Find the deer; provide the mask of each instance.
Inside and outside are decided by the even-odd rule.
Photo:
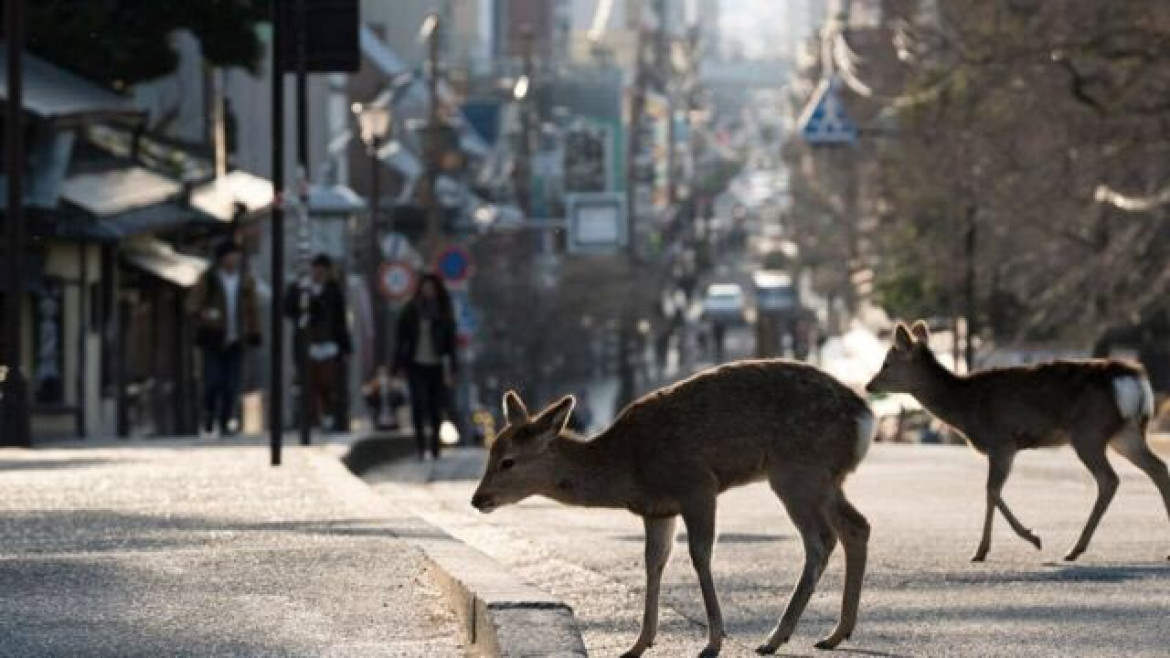
[[[1133,463],[1155,483],[1170,516],[1170,479],[1166,464],[1151,451],[1145,436],[1153,408],[1153,392],[1142,366],[1114,359],[1062,360],[1027,366],[995,368],[959,376],[942,365],[929,347],[930,332],[921,319],[908,328],[900,322],[896,327],[892,344],[878,373],[866,387],[870,393],[905,393],[914,397],[934,416],[962,434],[971,447],[988,458],[986,502],[981,539],[971,561],[983,562],[989,552],[994,511],[998,509],[1016,534],[1040,551],[1041,539],[1016,518],[1001,494],[1018,451],[1070,444],[1097,484],[1097,498],[1079,537],[1063,559],[1075,562],[1085,551],[1120,482],[1105,453],[1108,446]]]
[[[782,616],[756,653],[771,654],[790,638],[839,539],[845,551],[845,580],[839,624],[816,646],[829,650],[851,636],[856,623],[870,531],[869,522],[847,499],[841,485],[863,459],[873,438],[874,416],[862,398],[829,375],[809,365],[783,360],[748,360],[715,367],[641,397],[622,410],[609,427],[587,439],[565,429],[576,401],[567,395],[533,416],[513,390],[503,396],[504,425],[491,447],[483,476],[470,504],[485,514],[537,494],[571,506],[625,509],[641,518],[644,526],[645,596],[640,634],[625,657],[640,657],[656,639],[661,580],[672,551],[680,516],[686,528],[690,558],[697,574],[707,619],[708,641],[700,657],[718,656],[726,633],[711,568],[716,532],[716,499],[726,489],[765,480],[785,507],[802,540],[805,564]]]

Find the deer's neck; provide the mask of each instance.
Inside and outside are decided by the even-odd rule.
[[[932,356],[912,393],[927,410],[946,423],[962,431],[966,423],[969,407],[966,393],[965,378],[953,373],[936,360]]]
[[[552,491],[547,494],[550,498],[569,505],[592,507],[627,508],[635,493],[629,460],[619,454],[619,445],[603,434],[586,443],[564,438],[557,438],[553,446],[557,462],[554,470],[558,475]]]

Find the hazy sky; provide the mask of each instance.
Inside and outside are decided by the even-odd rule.
[[[745,52],[749,57],[757,56],[786,45],[777,41],[787,39],[786,13],[786,5],[793,0],[722,0],[720,24],[722,37],[727,43],[738,41],[743,44]]]

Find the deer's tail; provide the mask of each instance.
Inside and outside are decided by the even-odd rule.
[[[1135,373],[1115,377],[1112,382],[1115,401],[1119,412],[1124,421],[1136,423],[1143,429],[1153,415],[1154,403],[1154,395],[1148,378],[1141,374]]]
[[[857,436],[856,443],[854,447],[854,460],[850,470],[855,469],[858,464],[862,461],[868,452],[873,440],[876,428],[876,422],[874,414],[867,405],[863,405],[861,410],[856,414],[855,419],[857,427]]]

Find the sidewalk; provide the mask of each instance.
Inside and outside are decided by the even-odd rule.
[[[378,512],[377,496],[352,478],[329,449],[286,446],[282,467],[269,467],[267,449],[258,443],[151,441],[87,447],[0,451],[0,656],[65,655],[110,656],[200,655],[263,656],[462,656],[458,628],[420,554],[392,533],[394,519]]]

